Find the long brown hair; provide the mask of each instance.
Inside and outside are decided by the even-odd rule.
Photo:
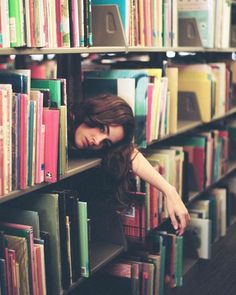
[[[73,109],[73,136],[76,129],[80,124],[84,123],[90,127],[100,127],[114,125],[119,125],[123,127],[125,136],[121,141],[110,147],[105,148],[99,152],[102,158],[102,163],[107,179],[107,183],[115,190],[114,192],[117,200],[121,203],[123,203],[127,192],[129,189],[131,178],[132,155],[134,148],[133,140],[135,128],[135,122],[132,109],[127,102],[120,97],[109,94],[105,94],[94,97],[85,99],[78,107]]]

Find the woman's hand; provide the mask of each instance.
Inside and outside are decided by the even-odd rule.
[[[182,201],[181,197],[180,197],[175,188],[176,187],[170,186],[165,192],[166,202],[167,208],[172,224],[178,235],[182,235],[184,232],[188,225],[190,220],[190,216],[187,209]]]
[[[181,198],[174,187],[166,181],[160,173],[154,169],[152,165],[149,162],[139,151],[135,150],[132,160],[132,166],[133,172],[141,178],[149,183],[155,187],[163,193],[166,197],[167,210],[168,210],[171,220],[173,226],[178,234],[181,235],[183,234],[190,221],[190,217],[188,211],[183,203]]]

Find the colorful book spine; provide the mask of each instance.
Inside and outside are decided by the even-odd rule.
[[[58,158],[59,136],[59,110],[57,109],[50,109],[44,108],[43,113],[43,124],[45,124],[45,145],[44,154],[45,163],[44,180],[47,182],[56,182],[58,178]]]

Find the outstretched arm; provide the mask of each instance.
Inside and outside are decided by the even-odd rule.
[[[167,207],[173,227],[174,227],[178,234],[183,235],[184,231],[188,225],[190,218],[189,214],[187,210],[175,188],[171,185],[159,174],[142,154],[137,150],[135,150],[133,155],[132,166],[133,173],[140,177],[145,181],[154,186],[164,194],[166,198],[167,202]]]

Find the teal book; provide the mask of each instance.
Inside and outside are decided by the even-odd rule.
[[[147,94],[149,77],[148,76],[148,71],[144,69],[139,70],[135,69],[124,69],[120,70],[97,71],[85,72],[85,79],[110,79],[135,79],[135,96],[134,111],[136,123],[135,141],[139,148],[144,148],[147,146],[146,137],[146,127],[147,105]],[[106,88],[102,91],[106,93]]]
[[[12,207],[6,206],[8,207],[2,207],[0,211],[1,221],[16,223],[24,224],[25,225],[32,226],[33,230],[33,234],[34,238],[39,238],[40,236],[40,232],[39,215],[37,211],[26,210],[16,207]]]
[[[193,0],[183,0],[178,2],[178,16],[179,20],[182,19],[194,19],[201,39],[202,47],[211,48],[214,46],[214,38],[215,16],[215,2],[217,1],[211,0],[201,0],[197,1]]]
[[[79,231],[80,245],[80,249],[81,269],[81,275],[84,277],[89,277],[90,273],[90,266],[89,249],[88,224],[87,207],[87,203],[82,201],[78,201],[78,205],[79,225]]]
[[[124,0],[92,0],[92,6],[95,5],[117,5],[119,10],[120,15],[122,22],[125,33],[126,31],[126,36],[128,36],[127,34],[129,26],[129,16],[130,18],[129,9],[129,5],[130,5],[128,1]]]
[[[11,84],[13,92],[18,93],[23,93],[27,94],[28,92],[28,78],[25,74],[18,72],[13,71],[15,70],[1,70],[0,73],[0,83],[3,84]]]
[[[59,79],[32,79],[31,82],[31,88],[40,90],[41,89],[49,89],[50,91],[50,107],[58,108],[60,107],[62,103],[61,102],[61,80]]]
[[[176,277],[176,286],[178,287],[183,285],[183,236],[176,236],[176,261],[175,265],[176,271],[175,269]]]
[[[33,100],[29,101],[29,108],[28,127],[28,186],[30,186],[34,185],[35,181],[34,179],[35,177],[35,163],[34,159],[35,155],[35,149],[36,145],[35,136],[36,123],[35,112],[36,105],[35,101],[31,101]]]

